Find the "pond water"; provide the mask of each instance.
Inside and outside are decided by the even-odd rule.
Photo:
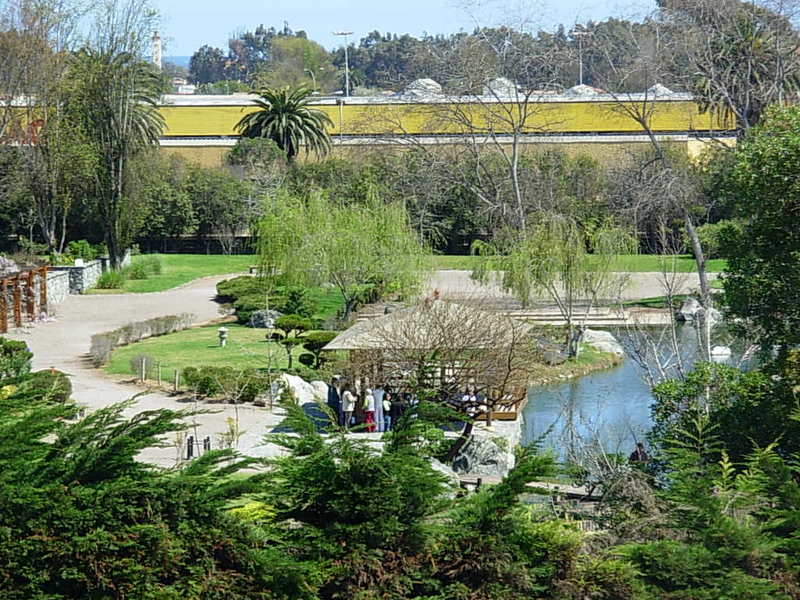
[[[544,447],[554,449],[557,455],[562,456],[565,449],[572,448],[588,443],[599,443],[606,452],[630,454],[637,440],[643,440],[651,425],[650,408],[653,398],[649,385],[642,376],[642,370],[634,360],[626,357],[618,367],[557,384],[536,387],[529,390],[528,401],[523,413],[523,445],[540,439]],[[691,325],[683,325],[678,332],[682,353],[688,365],[695,360],[698,345],[696,331]],[[626,332],[614,331],[619,340],[627,347]],[[737,361],[739,354],[734,343],[732,361]]]

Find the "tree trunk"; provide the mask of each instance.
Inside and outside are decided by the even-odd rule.
[[[443,464],[450,464],[454,460],[461,450],[471,437],[474,426],[472,422],[468,422],[462,431],[461,435],[454,443],[443,460]]]

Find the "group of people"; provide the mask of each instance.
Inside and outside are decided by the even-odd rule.
[[[414,402],[413,395],[399,390],[394,390],[387,385],[371,388],[363,384],[358,380],[352,381],[336,376],[331,382],[328,389],[327,405],[338,417],[338,425],[348,428],[356,426],[363,426],[358,429],[368,432],[380,432],[389,431],[395,426],[405,410]]]

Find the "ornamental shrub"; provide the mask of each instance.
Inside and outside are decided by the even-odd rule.
[[[10,340],[0,337],[0,379],[19,377],[28,374],[31,368],[31,361],[33,354],[29,351],[26,342]]]
[[[25,382],[24,387],[29,391],[36,393],[36,395],[50,402],[59,403],[63,403],[69,400],[72,392],[72,386],[68,375],[60,371],[53,369],[48,369],[32,373],[29,379]]]
[[[121,289],[124,285],[126,278],[122,271],[116,270],[108,270],[101,274],[95,286],[97,289]]]

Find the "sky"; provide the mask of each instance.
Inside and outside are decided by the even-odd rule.
[[[453,33],[463,30],[470,31],[477,25],[489,25],[526,23],[534,29],[551,29],[560,22],[568,26],[578,21],[601,20],[609,16],[625,16],[640,15],[654,7],[654,0],[309,0],[151,0],[163,16],[161,35],[165,41],[165,56],[188,56],[204,44],[226,49],[229,36],[233,33],[253,29],[259,24],[280,28],[286,21],[293,30],[305,30],[310,38],[331,49],[342,42],[331,33],[337,30],[349,30],[354,32],[351,38],[355,41],[374,30],[418,36],[422,34]]]

